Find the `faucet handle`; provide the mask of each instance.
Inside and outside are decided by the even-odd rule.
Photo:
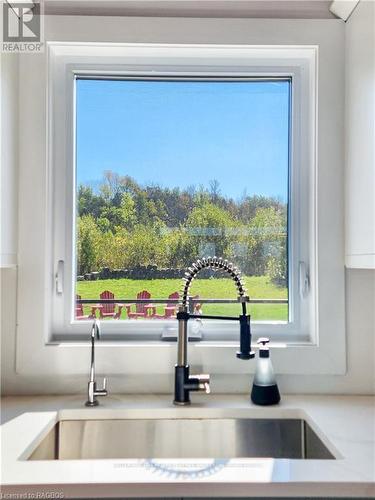
[[[211,390],[210,389],[210,375],[208,374],[199,374],[201,375],[196,375],[194,378],[198,379],[198,389],[199,391],[203,391],[207,394],[210,394]]]
[[[105,376],[103,379],[103,384],[102,389],[96,389],[95,391],[95,395],[98,396],[106,396],[108,394],[107,387],[107,379]]]

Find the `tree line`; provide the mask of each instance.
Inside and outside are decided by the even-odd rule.
[[[275,284],[286,285],[287,206],[276,198],[256,195],[248,196],[245,191],[239,201],[223,195],[217,180],[211,180],[208,187],[192,185],[186,188],[169,188],[156,185],[141,185],[129,176],[122,176],[111,171],[106,171],[98,189],[82,184],[78,186],[77,201],[78,222],[77,229],[77,248],[78,274],[97,271],[104,267],[129,269],[138,266],[156,265],[160,268],[172,267],[184,269],[196,258],[214,254],[234,261],[246,275],[268,275]]]

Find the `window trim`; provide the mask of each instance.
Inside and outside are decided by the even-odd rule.
[[[50,220],[36,233],[28,224],[30,214],[36,214],[39,223],[43,219],[42,214],[50,215],[51,206],[45,201],[46,192],[52,197],[51,177],[44,163],[51,164],[50,149],[42,147],[50,143],[52,132],[45,118],[51,105],[49,82],[53,63],[38,56],[23,56],[20,72],[21,133],[21,150],[20,161],[22,177],[20,188],[20,261],[18,284],[18,321],[16,371],[22,374],[64,375],[87,374],[87,342],[65,343],[51,342],[49,338],[50,314],[48,299],[55,284],[54,275],[48,271],[52,266],[51,256],[46,250],[51,234]],[[346,355],[344,309],[344,269],[341,265],[341,218],[338,211],[341,201],[340,194],[332,216],[327,218],[340,224],[334,234],[323,219],[318,233],[317,221],[318,197],[326,211],[327,207],[327,191],[333,188],[333,181],[323,172],[322,178],[328,181],[327,187],[319,186],[321,192],[317,194],[317,118],[318,46],[306,44],[306,40],[321,40],[324,56],[319,64],[323,69],[323,99],[325,106],[320,105],[319,134],[322,138],[327,131],[333,131],[333,125],[326,111],[327,99],[332,97],[337,90],[337,78],[331,67],[340,70],[342,62],[334,63],[336,49],[330,50],[331,42],[325,28],[317,26],[317,34],[313,37],[302,32],[295,23],[290,22],[292,32],[284,33],[279,40],[299,39],[304,45],[283,46],[213,45],[215,49],[222,47],[265,50],[277,52],[294,50],[298,60],[305,55],[314,68],[314,77],[310,81],[310,86],[317,98],[309,106],[315,139],[305,138],[310,144],[309,162],[312,167],[309,178],[313,188],[308,194],[310,212],[313,220],[309,227],[310,240],[316,251],[310,263],[310,279],[316,291],[316,300],[312,310],[314,320],[315,342],[288,343],[288,349],[280,342],[273,351],[273,359],[277,373],[290,374],[344,374],[346,370]],[[110,374],[133,375],[158,374],[170,376],[176,358],[176,345],[165,343],[150,344],[98,343],[98,370]],[[255,363],[242,363],[234,358],[237,343],[202,343],[189,346],[189,362],[197,368],[218,374],[248,374],[253,372]],[[67,50],[77,46],[99,49],[104,45],[119,49],[124,46],[145,47],[145,44],[110,44],[59,42],[47,42],[47,52],[54,48],[57,60],[61,55],[57,54],[58,46]],[[322,157],[324,164],[332,160],[335,173],[340,172],[339,161],[343,158],[339,150],[335,153],[324,143]],[[256,30],[252,40],[264,41],[274,29],[267,23],[265,33]],[[37,191],[39,199],[28,193],[34,175],[43,185]],[[94,29],[95,22],[89,19],[85,37],[95,37]],[[337,301],[332,313],[323,301],[332,297],[333,292]],[[340,117],[339,103],[342,95],[339,90],[338,100],[333,102],[335,120]],[[322,240],[329,245],[328,251],[319,256],[319,270],[317,246],[322,247]],[[334,146],[343,145],[340,132],[333,132]],[[46,78],[48,94],[46,103],[47,113],[43,116],[45,93],[43,78]],[[318,271],[323,285],[322,292],[323,300],[318,298]],[[158,46],[179,48],[200,47],[199,45],[163,45]],[[34,284],[38,278],[41,282],[35,287],[39,292],[34,301]],[[58,37],[59,30],[56,25],[51,39]],[[30,323],[29,318],[36,313],[36,322]],[[65,33],[62,38],[72,39]],[[48,138],[42,137],[46,130]],[[31,147],[35,153],[30,157]],[[37,266],[32,269],[33,260]]]
[[[233,46],[193,46],[126,44],[122,46],[100,45],[100,55],[92,59],[98,48],[90,45],[69,46],[67,51],[65,44],[49,44],[50,73],[49,82],[51,97],[50,127],[54,137],[59,137],[59,141],[51,144],[51,173],[53,177],[55,208],[53,226],[54,264],[56,273],[57,262],[65,261],[63,282],[65,286],[64,294],[53,293],[51,335],[49,340],[69,338],[87,329],[83,322],[71,321],[71,312],[74,306],[74,283],[71,278],[75,264],[74,250],[75,246],[71,228],[75,223],[75,198],[70,195],[70,185],[75,194],[75,128],[69,125],[75,122],[75,81],[79,78],[98,78],[151,79],[155,78],[220,79],[290,79],[293,87],[290,98],[290,139],[288,233],[299,234],[299,238],[288,238],[288,254],[293,266],[289,275],[289,316],[295,319],[290,322],[253,322],[253,332],[255,336],[268,336],[278,341],[288,341],[316,343],[315,329],[310,321],[309,304],[315,301],[314,290],[310,291],[308,298],[303,299],[298,292],[299,273],[298,264],[301,260],[309,262],[314,252],[300,243],[308,240],[309,214],[307,203],[298,194],[304,189],[307,194],[307,169],[291,168],[292,164],[307,163],[308,150],[301,147],[299,135],[309,134],[309,116],[306,104],[313,100],[311,81],[315,76],[314,65],[316,55],[313,48],[295,49],[288,48]],[[126,321],[104,322],[102,328],[104,334],[119,335],[119,329],[125,336],[137,324],[137,336],[149,336],[153,331],[156,340],[166,328],[171,328],[171,321]],[[226,340],[237,337],[237,324],[224,324]],[[204,335],[211,336],[217,329],[215,322],[205,322],[202,329]],[[137,56],[137,68],[133,67],[130,63]],[[65,231],[61,230],[62,224],[67,221]]]

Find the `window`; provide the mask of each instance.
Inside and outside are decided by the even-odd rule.
[[[298,58],[293,59],[293,49],[279,50],[276,65],[272,50],[247,48],[237,57],[233,48],[207,47],[129,47],[124,52],[121,47],[103,47],[99,52],[89,45],[81,48],[50,44],[50,55],[55,63],[50,66],[51,98],[53,117],[50,147],[54,189],[53,266],[57,284],[52,294],[51,333],[55,339],[69,338],[79,340],[87,329],[84,324],[95,315],[103,318],[103,330],[107,338],[132,341],[168,339],[176,335],[175,307],[184,269],[197,258],[215,254],[233,261],[243,272],[250,297],[254,335],[268,335],[278,341],[304,342],[314,337],[314,292],[309,275],[314,267],[312,191],[308,188],[311,181],[312,93],[312,55],[307,48],[304,60],[298,48]],[[219,315],[240,313],[234,287],[228,278],[209,271],[193,283],[191,307]],[[205,320],[195,326],[202,341],[230,341],[238,336],[238,325]],[[136,53],[138,63],[136,69],[131,61]]]
[[[268,79],[257,78],[195,79],[179,78],[109,79],[76,75],[75,83],[76,105],[76,277],[76,303],[73,320],[80,321],[96,316],[106,320],[173,320],[184,270],[197,258],[217,255],[235,263],[242,271],[251,299],[259,301],[249,306],[253,321],[288,323],[290,319],[288,307],[288,233],[290,121],[290,98],[292,83],[290,78]],[[193,285],[191,307],[209,315],[238,315],[240,311],[235,289],[228,275],[210,271],[202,273]],[[128,300],[120,304],[100,304],[100,297]],[[82,304],[82,300],[95,300],[99,303]]]
[[[287,374],[345,374],[345,316],[343,250],[343,132],[343,100],[341,43],[342,25],[313,22],[309,31],[294,21],[283,22],[281,32],[275,33],[275,22],[220,21],[204,24],[205,38],[211,45],[195,45],[118,43],[126,35],[129,40],[138,40],[134,21],[85,19],[85,27],[76,33],[68,20],[64,23],[53,16],[49,20],[45,57],[24,56],[20,68],[20,143],[19,250],[16,373],[63,379],[67,374],[87,374],[87,337],[90,324],[80,320],[73,321],[76,289],[75,235],[76,213],[75,187],[76,141],[76,113],[75,84],[78,79],[164,79],[189,78],[287,80],[291,81],[290,104],[288,246],[288,322],[252,322],[253,336],[270,336],[274,342],[273,359],[277,372]],[[139,382],[137,390],[149,391],[151,380],[157,392],[170,390],[169,377],[176,358],[176,343],[160,342],[161,332],[173,328],[174,320],[127,320],[122,321],[110,320],[102,322],[102,342],[98,343],[98,370],[106,374],[124,376],[122,390],[128,391],[129,375]],[[243,363],[234,357],[238,346],[238,325],[220,322],[204,322],[201,341],[189,344],[189,361],[197,370],[219,375],[244,374],[241,390],[247,388],[247,376],[254,368],[254,363]],[[168,30],[163,23],[158,39],[179,40],[175,19]],[[219,38],[218,24],[229,27],[226,33],[228,44],[241,38],[248,45],[217,45]],[[232,380],[222,376],[218,391],[227,391]],[[190,39],[189,28],[182,22],[182,40]],[[139,20],[147,34],[151,21]],[[93,43],[99,36],[108,41]],[[270,40],[279,45],[269,46]]]

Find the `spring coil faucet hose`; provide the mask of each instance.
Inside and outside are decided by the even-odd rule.
[[[187,361],[188,329],[188,321],[190,318],[209,319],[215,319],[235,321],[239,321],[240,325],[240,351],[237,352],[237,358],[245,360],[253,358],[255,354],[251,349],[251,341],[250,318],[246,311],[246,304],[249,300],[241,276],[239,269],[225,259],[214,257],[209,257],[196,260],[187,270],[183,279],[183,286],[180,294],[179,309],[177,314],[178,324],[178,332],[177,363],[175,367],[175,385],[174,404],[179,405],[185,405],[190,404],[190,391],[199,391],[203,390],[207,393],[209,393],[210,378],[207,374],[192,376],[189,373],[190,368]],[[193,281],[201,270],[206,268],[210,268],[227,272],[235,283],[238,293],[238,299],[242,306],[242,314],[237,317],[228,316],[200,315],[192,314],[188,312],[188,305],[190,287]]]

